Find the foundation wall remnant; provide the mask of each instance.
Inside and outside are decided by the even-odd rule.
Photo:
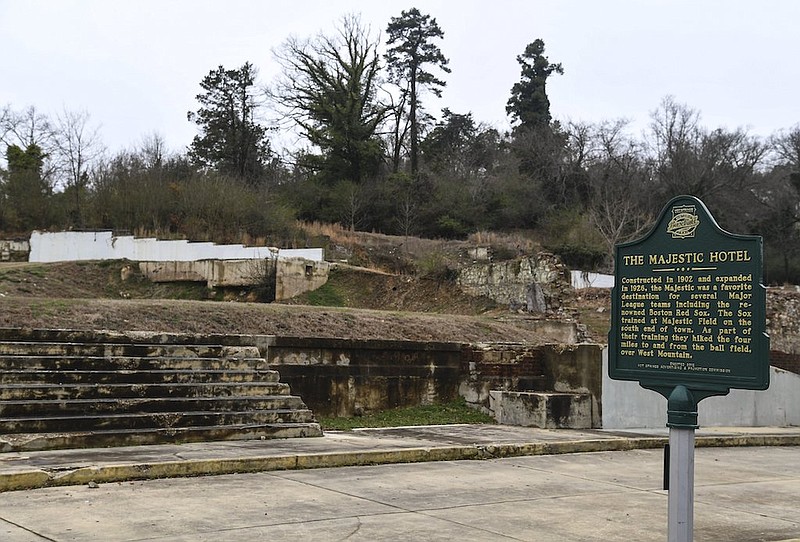
[[[16,262],[27,261],[30,250],[30,245],[27,240],[11,239],[4,240],[0,239],[0,261],[14,261]]]
[[[208,288],[254,286],[274,281],[275,285],[275,300],[286,300],[307,291],[315,290],[327,282],[330,263],[323,261],[312,261],[299,258],[288,258],[275,260],[210,260],[198,261],[140,262],[139,267],[141,274],[153,282],[206,282]]]
[[[319,415],[346,416],[398,407],[450,401],[462,396],[472,406],[492,415],[498,414],[492,409],[491,392],[499,390],[511,392],[545,392],[577,396],[577,402],[580,412],[569,419],[581,426],[599,427],[601,397],[592,395],[602,393],[593,383],[600,381],[600,347],[596,345],[579,345],[566,349],[554,344],[538,347],[516,344],[482,345],[466,345],[454,343],[421,343],[406,341],[360,341],[333,339],[277,337],[268,347],[267,360],[299,396]],[[558,410],[561,399],[555,397],[545,409]],[[569,369],[553,366],[562,364],[578,366]],[[593,355],[597,362],[590,362]]]
[[[280,371],[282,378],[306,403],[317,415],[348,416],[392,408],[451,401],[457,398],[461,361],[461,346],[453,343],[418,343],[406,341],[363,341],[336,339],[276,337],[266,356],[270,366]]]
[[[509,425],[544,428],[558,428],[587,429],[593,427],[592,414],[592,397],[585,393],[529,392],[515,392],[492,390],[490,394],[491,407],[498,423]]]
[[[209,335],[139,332],[94,332],[97,340],[113,344],[141,343],[186,345],[209,344],[227,347],[256,347],[270,368],[278,370],[283,381],[318,415],[348,416],[396,407],[445,402],[462,396],[473,406],[493,414],[499,422],[546,427],[663,428],[666,420],[666,400],[654,392],[640,388],[636,382],[609,381],[602,345],[590,344],[567,345],[471,344],[372,340],[364,341],[322,338],[280,337],[269,335]],[[699,408],[701,426],[767,426],[800,425],[800,375],[772,367],[770,388],[766,391],[733,390],[727,397],[713,397],[703,401]],[[18,340],[72,343],[91,332],[62,330],[29,330],[10,330]]]
[[[493,263],[476,263],[461,270],[457,278],[457,284],[465,293],[475,296],[484,296],[502,304],[507,304],[512,310],[524,310],[528,312],[543,312],[560,308],[564,300],[571,296],[570,276],[569,271],[556,256],[542,252],[537,255],[520,259]]]
[[[282,300],[290,299],[302,293],[315,290],[326,283],[329,277],[330,263],[323,261],[312,261],[301,258],[283,258],[276,262],[275,288],[277,300]]]

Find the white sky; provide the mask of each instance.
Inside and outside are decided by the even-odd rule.
[[[278,70],[271,52],[291,34],[304,39],[321,31],[331,34],[344,14],[356,13],[376,31],[384,32],[390,18],[413,6],[436,18],[446,37],[438,42],[452,68],[442,99],[427,98],[428,111],[436,114],[445,106],[458,113],[472,112],[475,120],[506,128],[505,104],[520,72],[515,59],[533,39],[543,38],[551,62],[562,62],[566,74],[552,77],[547,85],[553,115],[560,120],[597,121],[625,117],[639,130],[647,126],[649,114],[667,94],[700,111],[706,127],[746,128],[762,137],[800,123],[800,2],[793,0],[551,0],[419,0],[407,3],[373,0],[0,0],[0,104],[19,110],[31,105],[52,116],[64,109],[89,112],[110,152],[135,146],[148,134],[160,133],[173,151],[188,146],[196,130],[185,114],[195,109],[200,80],[219,64],[231,70],[249,61],[259,68],[261,81],[268,84]]]

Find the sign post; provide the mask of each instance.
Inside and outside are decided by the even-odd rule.
[[[758,236],[730,234],[719,227],[701,200],[691,196],[679,196],[670,201],[662,211],[653,229],[642,239],[615,246],[615,287],[612,293],[611,329],[609,333],[609,375],[612,379],[638,381],[641,386],[658,392],[667,399],[667,425],[670,429],[669,522],[669,541],[689,542],[693,538],[694,432],[698,425],[698,402],[707,397],[727,394],[731,388],[763,390],[769,386],[769,339],[766,333],[766,291],[762,283],[762,239]]]

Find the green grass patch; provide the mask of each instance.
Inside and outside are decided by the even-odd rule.
[[[30,308],[31,314],[36,317],[42,317],[40,316],[50,317],[58,315],[62,313],[69,308],[72,304],[71,300],[61,299],[48,299],[32,303],[31,303]]]
[[[343,307],[346,305],[344,297],[339,290],[329,283],[327,283],[317,289],[306,293],[307,304],[314,306]]]
[[[357,428],[373,428],[428,425],[480,423],[489,424],[495,423],[494,419],[487,415],[468,406],[463,399],[464,398],[448,403],[399,408],[353,417],[320,417],[318,421],[324,430],[349,430]]]
[[[46,276],[47,270],[40,266],[34,267],[27,267],[23,269],[30,275],[40,278]]]
[[[27,277],[27,273],[19,269],[11,269],[0,271],[0,280],[16,283],[24,282]]]

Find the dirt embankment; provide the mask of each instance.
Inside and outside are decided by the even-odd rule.
[[[131,262],[73,262],[52,264],[0,263],[0,327],[11,327],[129,330],[203,333],[234,333],[374,339],[463,342],[502,341],[549,342],[551,338],[542,336],[531,323],[531,316],[512,313],[486,299],[465,296],[451,281],[342,268],[332,273],[328,284],[319,292],[306,294],[286,303],[247,303],[253,296],[247,290],[210,291],[202,284],[153,284],[132,270]],[[794,286],[768,289],[767,319],[772,349],[790,353],[800,352],[800,291]],[[585,325],[587,340],[603,343],[607,341],[610,316],[610,294],[609,290],[589,289],[576,292],[563,311],[549,317]]]
[[[456,342],[501,341],[546,342],[550,339],[533,330],[529,318],[508,319],[506,310],[499,309],[486,299],[464,297],[452,283],[394,275],[346,271],[334,273],[326,290],[341,307],[310,306],[308,296],[285,304],[243,302],[250,297],[247,291],[210,292],[203,284],[155,284],[124,270],[129,262],[77,262],[49,264],[0,265],[0,327],[13,327],[165,331],[170,332],[268,334],[299,336]]]

